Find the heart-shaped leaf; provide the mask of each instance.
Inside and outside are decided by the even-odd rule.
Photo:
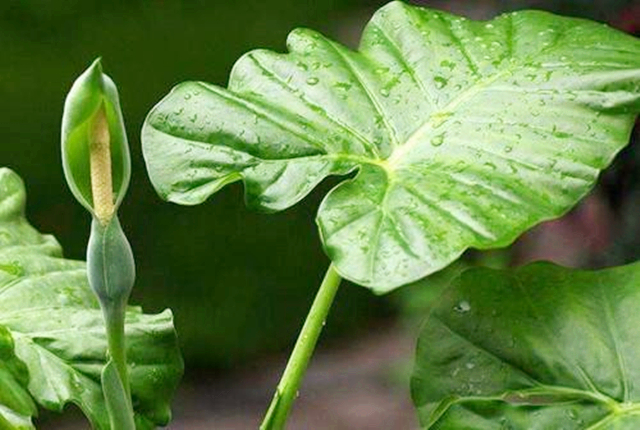
[[[61,411],[67,402],[76,403],[83,411],[96,429],[108,430],[110,426],[100,381],[100,374],[106,362],[107,343],[102,314],[87,281],[86,267],[83,262],[64,259],[59,245],[53,237],[39,234],[24,218],[25,192],[22,182],[15,173],[7,169],[0,169],[0,327],[5,327],[15,343],[15,354],[28,368],[28,391],[37,403],[46,408]],[[155,315],[144,315],[139,308],[130,308],[127,317],[127,341],[132,395],[138,429],[151,429],[167,423],[170,418],[169,403],[182,373],[183,365],[178,349],[170,311]],[[8,363],[3,359],[0,368],[0,390],[3,386],[2,369]],[[4,391],[0,395],[3,405],[11,407],[3,398]]]
[[[162,197],[181,204],[198,204],[229,182],[244,180],[248,205],[268,210],[280,210],[295,204],[327,176],[358,171],[357,175],[334,188],[321,204],[317,219],[325,250],[343,277],[383,293],[445,267],[469,247],[482,249],[505,246],[533,224],[561,215],[591,188],[599,172],[627,142],[640,99],[640,41],[600,24],[534,11],[507,14],[487,22],[477,22],[440,12],[393,2],[379,10],[365,28],[359,50],[354,52],[308,29],[296,30],[289,35],[286,55],[263,50],[249,52],[234,65],[227,89],[199,82],[181,83],[151,111],[142,130],[143,148],[151,180]]]
[[[544,262],[513,270],[471,269],[463,273],[445,292],[433,310],[421,332],[412,382],[412,396],[419,413],[422,429],[600,430],[630,430],[640,428],[640,319],[638,311],[640,300],[640,263],[599,271],[576,271]]]

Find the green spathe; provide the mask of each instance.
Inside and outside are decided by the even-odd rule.
[[[474,21],[438,11],[393,2],[379,9],[365,28],[358,51],[351,50],[309,29],[297,29],[288,36],[286,54],[262,50],[250,51],[235,63],[226,88],[200,82],[181,83],[149,113],[142,131],[143,150],[151,180],[161,197],[182,204],[198,204],[230,182],[244,181],[248,205],[269,211],[284,210],[299,201],[327,176],[358,172],[328,193],[318,211],[317,222],[324,248],[341,276],[381,294],[435,272],[455,261],[467,247],[482,249],[505,247],[534,224],[562,215],[591,189],[599,173],[627,143],[640,103],[640,41],[602,24],[535,11],[512,12],[489,21]]]
[[[66,180],[72,192],[78,201],[95,216],[91,184],[90,159],[91,127],[102,106],[106,115],[110,140],[111,168],[115,210],[117,209],[125,195],[130,179],[130,158],[128,144],[116,86],[110,78],[102,72],[101,62],[98,58],[74,83],[65,100],[62,128],[62,159]]]
[[[547,263],[537,263],[513,270],[469,269],[454,281],[434,307],[421,332],[411,385],[413,401],[417,408],[423,429],[488,429],[541,430],[554,429],[577,430],[634,430],[640,427],[640,322],[638,308],[640,301],[640,263],[597,271],[572,270]]]

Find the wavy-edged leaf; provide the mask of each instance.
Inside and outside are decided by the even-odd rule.
[[[229,182],[244,180],[248,205],[268,210],[283,210],[303,198],[326,176],[358,171],[355,178],[344,181],[327,195],[319,210],[317,220],[325,249],[343,277],[382,293],[437,271],[457,258],[468,246],[481,249],[506,246],[531,225],[562,214],[590,189],[599,172],[627,142],[636,111],[640,108],[640,41],[601,24],[534,11],[510,13],[486,22],[477,22],[440,12],[393,2],[379,10],[365,28],[358,51],[352,51],[309,29],[293,30],[287,41],[287,55],[259,49],[248,53],[235,64],[226,89],[197,81],[179,85],[149,113],[142,132],[143,148],[151,180],[162,197],[181,204],[198,204]]]
[[[39,234],[24,218],[25,192],[21,179],[9,169],[0,169],[0,325],[7,328],[15,344],[15,354],[28,367],[29,377],[28,390],[38,404],[46,408],[59,411],[69,402],[77,404],[97,429],[109,430],[109,420],[100,384],[100,374],[106,362],[107,343],[102,315],[96,299],[88,285],[85,263],[64,259],[59,245],[53,237]],[[127,342],[132,394],[138,429],[151,429],[167,423],[170,418],[169,402],[181,376],[183,365],[178,349],[170,311],[155,315],[144,315],[139,308],[131,308],[127,315]]]
[[[16,357],[15,353],[14,342],[9,331],[4,327],[0,325],[0,429],[13,430],[30,430],[35,429],[32,423],[31,418],[37,414],[37,409],[27,389],[29,378],[26,366]]]
[[[540,430],[554,429],[577,430],[632,430],[640,427],[640,338],[638,304],[640,300],[640,263],[598,271],[577,271],[546,263],[537,263],[513,270],[471,269],[462,274],[445,292],[433,310],[421,332],[412,382],[412,396],[424,429]]]

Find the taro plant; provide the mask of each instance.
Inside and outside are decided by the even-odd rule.
[[[53,236],[41,234],[28,224],[24,216],[26,200],[23,182],[14,171],[4,168],[0,172],[0,298],[0,429],[35,429],[32,418],[36,416],[38,407],[60,412],[69,402],[78,405],[96,430],[112,429],[101,382],[101,375],[107,360],[108,339],[99,303],[88,284],[86,263],[63,258],[61,247]],[[156,315],[143,314],[139,307],[126,307],[128,360],[135,421],[138,429],[150,429],[167,424],[171,416],[169,404],[182,372],[182,364],[171,314],[168,310]]]
[[[129,150],[115,85],[102,71],[100,60],[96,60],[91,67],[76,80],[65,102],[62,130],[62,158],[65,175],[70,188],[76,198],[92,215],[91,233],[87,250],[87,272],[90,285],[98,299],[103,313],[107,335],[109,359],[102,372],[101,380],[112,429],[135,429],[126,356],[125,329],[125,311],[135,278],[135,269],[132,251],[118,220],[117,209],[125,194],[130,178]]]
[[[258,49],[245,54],[233,67],[227,88],[201,82],[180,83],[149,113],[142,130],[143,151],[151,180],[161,197],[178,204],[197,205],[231,182],[244,182],[247,206],[266,211],[281,211],[297,203],[328,175],[347,176],[323,198],[316,219],[322,244],[331,262],[260,428],[282,429],[342,277],[381,295],[447,267],[468,248],[483,249],[506,247],[534,224],[562,215],[592,188],[599,173],[627,143],[640,103],[640,41],[601,24],[537,11],[520,11],[481,22],[394,1],[378,10],[366,27],[355,52],[309,29],[294,30],[287,39],[287,54]],[[429,318],[420,341],[412,392],[424,428],[452,429],[613,428],[635,428],[637,409],[634,388],[640,381],[631,363],[639,337],[633,318],[638,287],[633,278],[634,266],[605,272],[576,272],[547,265],[535,265],[511,272],[469,271],[453,282]]]
[[[25,188],[17,174],[6,168],[0,170],[0,321],[0,429],[35,429],[32,419],[37,415],[38,406],[60,412],[69,402],[77,405],[89,419],[93,428],[101,430],[152,429],[168,423],[171,416],[169,404],[182,373],[183,365],[178,348],[171,312],[167,310],[157,315],[144,315],[140,308],[126,306],[134,278],[133,255],[117,220],[117,209],[124,196],[130,176],[129,155],[115,84],[102,72],[99,59],[74,84],[65,103],[62,134],[62,147],[64,171],[73,194],[92,213],[93,223],[87,254],[88,264],[63,258],[60,246],[52,236],[39,234],[25,219]]]

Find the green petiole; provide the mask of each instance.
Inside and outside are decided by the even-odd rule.
[[[280,430],[284,428],[293,402],[297,396],[302,379],[305,373],[323,327],[327,316],[336,294],[338,288],[342,279],[331,263],[326,273],[303,326],[277,388],[272,401],[259,430]]]

